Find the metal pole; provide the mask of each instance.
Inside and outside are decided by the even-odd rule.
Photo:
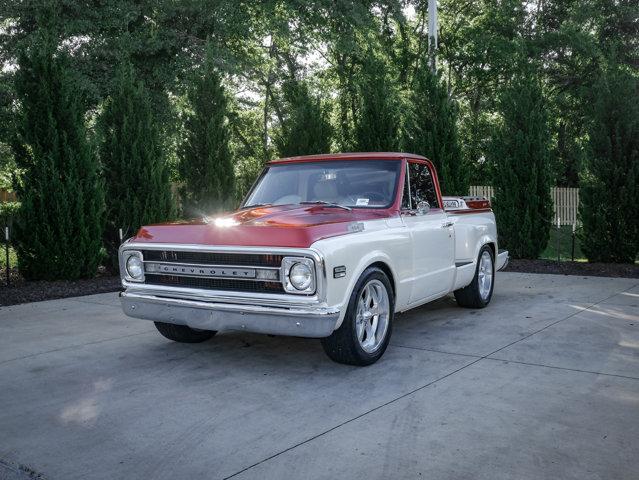
[[[575,245],[576,227],[576,223],[573,223],[572,230],[572,235],[571,254],[571,259],[574,263],[575,259]]]
[[[429,66],[432,72],[436,73],[436,52],[438,44],[438,25],[437,4],[437,0],[428,0],[428,46]]]
[[[560,262],[560,219],[558,216],[557,219],[557,261]]]
[[[5,250],[6,272],[6,286],[9,287],[10,285],[10,275],[9,252],[9,227],[5,225]]]

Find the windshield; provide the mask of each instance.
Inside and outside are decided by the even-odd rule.
[[[401,164],[400,160],[356,160],[354,161],[328,161],[301,163],[286,163],[269,165],[244,204],[245,208],[256,205],[277,205],[311,203],[327,203],[354,208],[387,208],[394,202]]]

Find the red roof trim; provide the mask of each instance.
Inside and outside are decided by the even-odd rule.
[[[383,160],[394,160],[411,159],[428,161],[425,157],[415,154],[395,152],[353,152],[351,153],[339,153],[301,156],[284,158],[271,161],[269,164],[290,163],[297,163],[321,161],[342,160],[372,160],[376,159]]]

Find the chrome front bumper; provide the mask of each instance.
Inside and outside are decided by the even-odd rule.
[[[302,307],[286,308],[210,302],[164,297],[153,295],[133,293],[125,291],[120,294],[123,312],[131,317],[188,326],[194,328],[209,330],[237,330],[269,334],[318,338],[328,336],[333,332],[340,314],[340,310],[322,307]]]

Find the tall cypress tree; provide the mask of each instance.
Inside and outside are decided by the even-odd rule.
[[[100,147],[100,156],[103,166],[106,185],[106,217],[107,221],[104,239],[108,251],[115,264],[119,243],[118,230],[122,228],[125,236],[134,235],[141,225],[169,220],[174,214],[174,206],[160,129],[152,112],[149,94],[141,82],[136,81],[133,68],[130,63],[125,62],[117,69],[114,93],[106,101],[99,122],[102,137]]]
[[[437,75],[432,73],[429,69],[424,66],[416,73],[409,96],[405,123],[402,134],[402,149],[408,152],[423,155],[432,160],[437,168],[440,182],[443,192],[452,195],[467,195],[469,188],[469,179],[468,170],[463,161],[457,130],[457,107],[449,97],[446,88]]]
[[[327,112],[323,107],[319,99],[313,97],[309,92],[307,84],[301,81],[289,80],[283,86],[282,90],[284,102],[284,116],[280,132],[274,139],[280,156],[285,157],[300,155],[326,153],[330,152],[332,131]]]
[[[180,163],[179,170],[183,184],[181,195],[184,208],[187,214],[205,214],[231,207],[234,202],[235,176],[232,156],[229,147],[228,102],[220,76],[214,66],[212,49],[209,47],[203,64],[195,74],[192,85],[188,93],[189,109],[185,121],[185,138],[179,150]]]
[[[547,115],[540,83],[533,73],[528,73],[515,78],[505,89],[500,99],[501,123],[494,132],[489,151],[491,155],[490,159],[493,167],[494,207],[498,224],[500,245],[508,249],[514,258],[537,258],[547,245],[552,218],[552,200],[550,192],[550,138]]]
[[[84,123],[84,113],[79,104],[69,71],[68,59],[63,52],[58,51],[55,36],[43,27],[36,41],[19,56],[16,89],[21,105],[21,116],[14,148],[17,167],[23,172],[15,186],[21,205],[15,228],[16,249],[21,273],[28,279],[72,279],[94,276],[101,258],[101,241],[104,207],[104,194],[98,174],[98,161],[88,141]]]
[[[594,90],[597,94],[593,106],[593,122],[589,137],[590,149],[586,164],[586,170],[581,182],[579,213],[583,228],[581,235],[582,250],[590,261],[633,263],[639,251],[639,106],[637,99],[639,95],[639,81],[615,65],[603,71]]]
[[[394,151],[398,149],[399,123],[397,95],[388,73],[388,67],[384,61],[374,56],[373,52],[369,52],[363,64],[358,83],[359,110],[356,115],[355,122],[355,145],[358,151]]]

